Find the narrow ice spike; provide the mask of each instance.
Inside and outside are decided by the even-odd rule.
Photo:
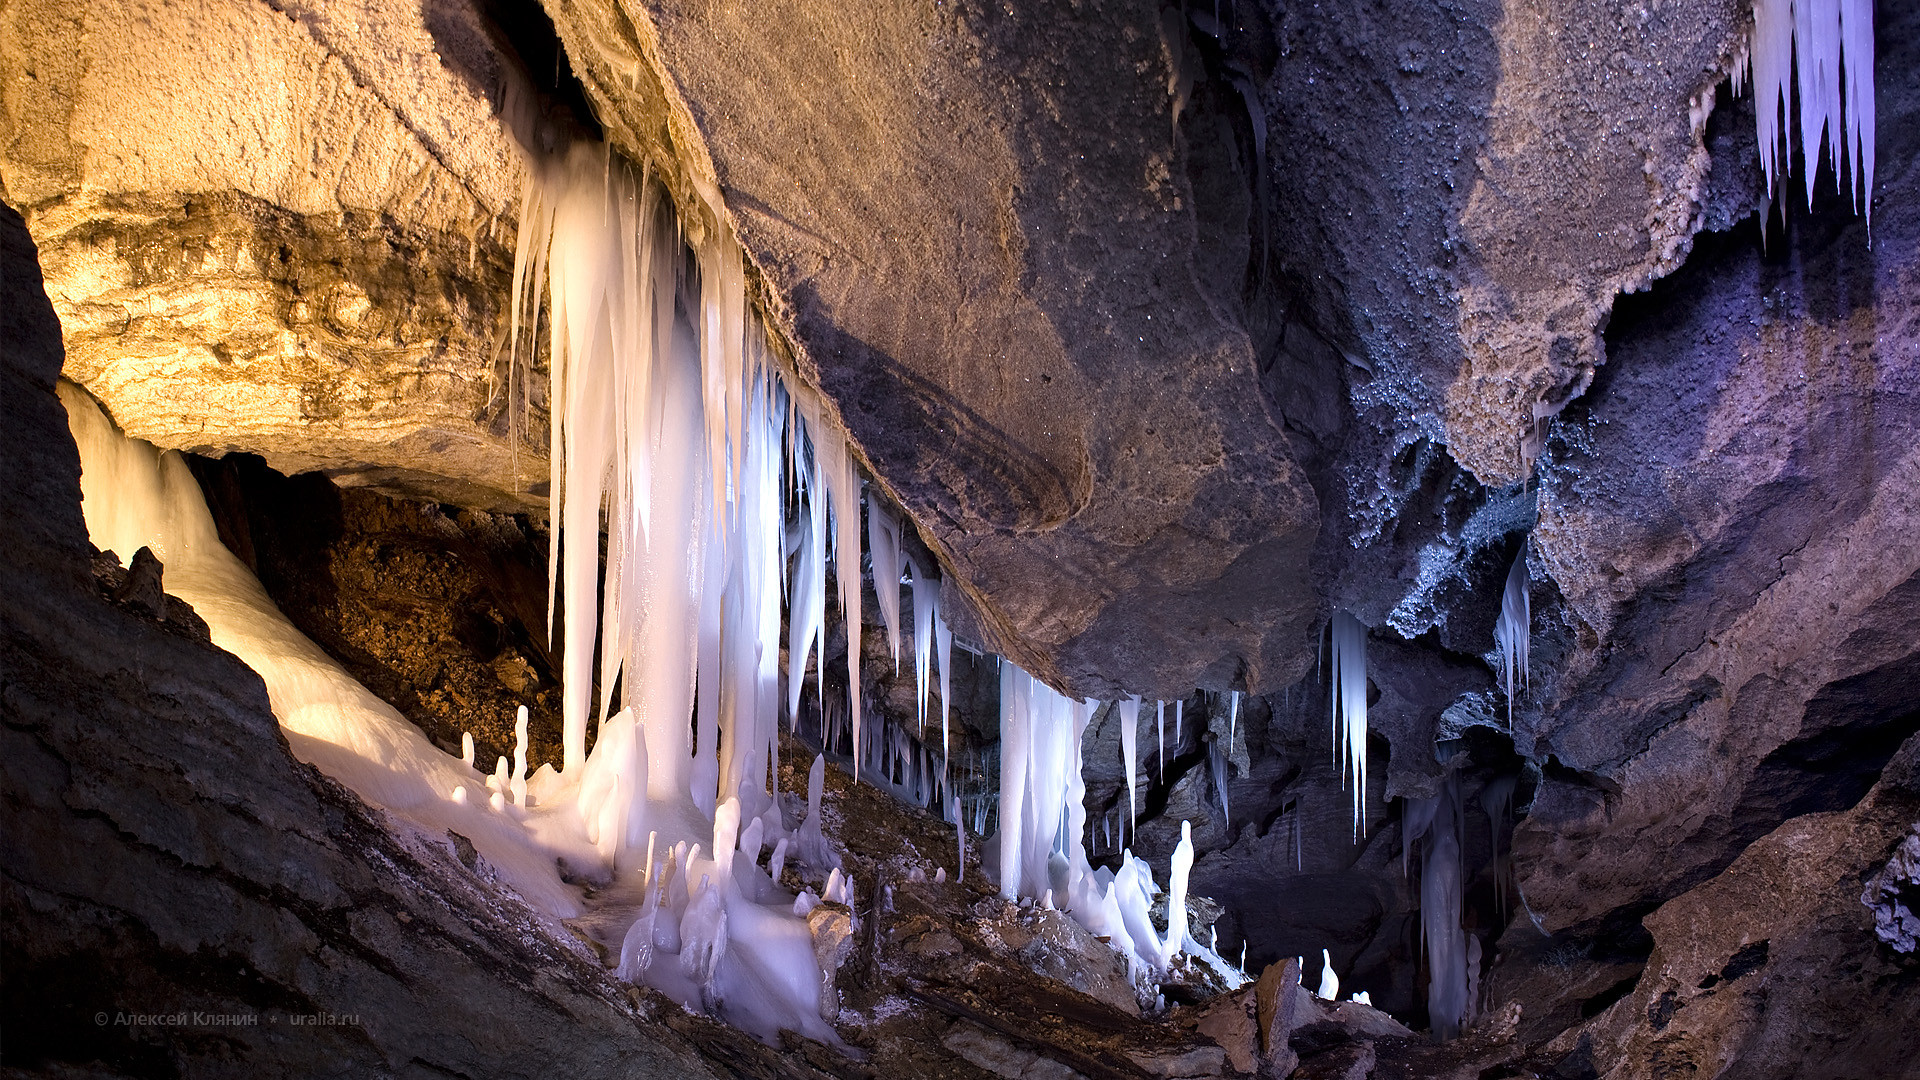
[[[1353,835],[1357,840],[1365,825],[1367,710],[1366,641],[1367,628],[1348,612],[1338,611],[1333,616],[1331,625],[1333,717],[1335,752],[1341,762],[1343,783],[1353,783]]]
[[[1156,723],[1158,746],[1158,760],[1159,780],[1164,783],[1165,759],[1166,754],[1165,741],[1165,701],[1156,701]]]
[[[934,607],[934,637],[936,645],[936,657],[939,669],[941,708],[942,742],[943,754],[948,753],[951,745],[949,734],[949,724],[951,696],[950,688],[951,684],[952,633],[945,622],[937,603]]]
[[[1837,185],[1845,166],[1848,192],[1855,210],[1870,217],[1874,166],[1875,110],[1873,0],[1753,0],[1754,23],[1748,45],[1756,110],[1756,134],[1769,197],[1774,196],[1797,154],[1811,210],[1823,143]],[[1790,106],[1797,97],[1798,139],[1794,140],[1787,127],[1797,112]]]
[[[515,732],[514,770],[510,781],[513,801],[517,806],[527,806],[527,778],[528,720],[528,709],[523,705],[518,707]]]
[[[877,487],[866,499],[867,506],[868,546],[876,595],[896,673],[898,672],[901,634],[900,589],[904,568],[901,546],[901,526],[899,520],[882,504]]]
[[[956,881],[964,881],[966,861],[966,827],[959,797],[955,796],[952,803],[953,816],[956,828],[957,850],[957,864]]]
[[[1513,705],[1517,689],[1524,690],[1528,684],[1528,656],[1530,633],[1530,601],[1526,552],[1524,547],[1507,574],[1503,590],[1501,609],[1495,628],[1496,646],[1501,658],[1502,685],[1506,699],[1508,726],[1512,725]]]
[[[938,582],[915,560],[908,563],[912,579],[914,669],[918,720],[922,731],[925,727],[930,689],[935,615],[938,602]],[[943,755],[947,749],[943,740]]]
[[[1126,780],[1129,802],[1129,822],[1137,827],[1137,733],[1141,698],[1136,695],[1115,704],[1119,719],[1123,761],[1126,772]]]
[[[800,531],[801,535],[789,619],[788,707],[790,726],[797,730],[797,714],[809,654],[824,657],[824,624],[827,540],[826,527],[828,517],[825,489],[816,458],[810,471],[800,470],[800,476],[811,478],[804,486],[804,499]]]
[[[1217,735],[1208,740],[1210,773],[1221,801],[1221,807],[1225,823],[1230,827],[1230,814],[1228,786],[1228,754]]]

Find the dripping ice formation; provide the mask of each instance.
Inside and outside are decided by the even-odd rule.
[[[755,866],[762,845],[785,832],[767,786],[777,747],[780,603],[790,532],[795,555],[788,625],[788,722],[794,722],[807,658],[823,656],[826,562],[831,558],[845,626],[861,626],[860,480],[847,445],[827,428],[820,400],[776,371],[762,332],[746,318],[740,260],[716,205],[694,257],[698,302],[694,305],[665,197],[602,147],[581,146],[532,169],[516,267],[515,342],[546,291],[554,399],[554,572],[566,612],[598,613],[600,701],[588,699],[595,670],[591,634],[565,633],[565,779],[577,771],[593,706],[607,717],[617,681],[625,706],[603,725],[594,758],[585,759],[596,848],[617,867],[636,858],[664,804],[678,815],[674,852],[709,829],[716,853],[744,844],[742,861],[679,859],[681,982],[727,1007],[726,973],[751,964],[758,939],[805,940],[798,906]],[[1082,841],[1081,740],[1095,705],[1066,699],[1012,664],[1003,662],[999,861],[1003,894],[1051,897],[1144,970],[1162,970],[1183,950],[1228,969],[1187,937],[1184,900],[1164,937],[1146,916],[1156,890],[1147,864],[1126,854],[1119,873],[1091,870]],[[941,677],[942,751],[938,769],[920,740],[861,705],[858,647],[849,648],[846,714],[856,780],[864,769],[905,800],[944,809],[952,636],[940,612],[936,577],[906,561],[898,518],[869,497],[865,532],[890,650],[898,662],[901,578],[912,573],[918,698],[923,709],[935,660]],[[821,830],[819,761],[793,853],[814,867],[838,866]],[[1188,838],[1174,857],[1173,895],[1183,898],[1193,850]],[[609,540],[604,591],[593,592],[602,512]],[[657,933],[648,982],[673,981],[657,958],[670,934]],[[836,876],[827,891],[851,900],[850,886]],[[819,1004],[789,993],[789,1013]],[[749,1019],[776,1011],[756,998]],[[791,501],[798,517],[789,530],[782,506]],[[1138,698],[1124,714],[1137,727]],[[698,718],[690,748],[688,715]]]
[[[1332,705],[1336,754],[1341,760],[1343,782],[1349,779],[1353,782],[1353,832],[1357,838],[1365,826],[1367,713],[1366,626],[1346,611],[1336,611],[1331,619]]]
[[[827,1041],[809,935],[786,893],[756,866],[764,846],[787,835],[768,783],[777,760],[781,615],[787,562],[785,506],[790,492],[797,510],[798,556],[791,589],[789,717],[794,716],[808,655],[823,659],[825,564],[831,551],[847,626],[860,626],[860,489],[846,443],[828,433],[818,398],[790,386],[773,365],[764,333],[747,313],[742,255],[711,198],[689,260],[665,193],[602,145],[580,144],[529,166],[514,279],[513,334],[517,366],[532,362],[544,294],[553,403],[552,571],[563,609],[563,779],[579,778],[579,801],[604,864],[648,882],[664,871],[640,863],[655,831],[672,845],[679,875],[681,963],[645,965],[645,981],[688,1001],[687,990],[760,1035],[784,1026]],[[821,833],[817,774],[794,854],[816,868],[837,862]],[[848,649],[850,707],[859,718],[859,649]],[[592,758],[584,750],[594,707],[603,719]],[[677,853],[705,836],[712,841],[708,860]],[[590,701],[598,626],[600,698]],[[599,585],[602,520],[608,537],[603,587]],[[893,605],[881,607],[897,633],[898,570]],[[862,725],[855,723],[856,770]]]
[[[607,944],[619,977],[652,986],[693,1010],[713,1012],[771,1042],[784,1029],[836,1043],[804,912],[811,893],[787,894],[777,876],[789,858],[828,874],[835,897],[855,899],[823,828],[821,761],[810,776],[808,817],[795,828],[784,821],[772,792],[780,713],[780,645],[789,647],[788,720],[795,719],[807,661],[823,662],[826,568],[832,561],[845,625],[860,626],[862,532],[873,546],[890,646],[901,631],[898,584],[912,575],[915,671],[923,713],[935,663],[941,680],[942,749],[938,765],[923,746],[901,753],[902,729],[871,725],[859,699],[859,648],[849,648],[847,717],[855,760],[892,768],[911,756],[919,801],[952,810],[963,854],[962,802],[944,789],[953,637],[939,610],[938,577],[907,561],[893,515],[870,498],[863,531],[859,472],[816,396],[784,379],[744,302],[744,270],[723,222],[699,229],[690,252],[664,192],[602,146],[580,145],[530,165],[513,280],[512,369],[523,378],[544,333],[552,399],[550,600],[563,678],[561,766],[528,771],[525,711],[518,717],[515,757],[481,773],[469,747],[448,755],[296,630],[219,538],[185,460],[122,437],[84,391],[62,387],[82,453],[88,524],[98,546],[125,554],[151,546],[166,564],[168,587],[203,615],[219,643],[259,671],[294,752],[429,839],[460,832],[534,908]],[[1004,664],[998,852],[1005,895],[1048,897],[1125,956],[1136,973],[1164,972],[1184,953],[1237,985],[1239,974],[1189,935],[1185,894],[1195,854],[1189,827],[1172,857],[1166,931],[1148,917],[1157,889],[1148,863],[1124,852],[1118,872],[1087,862],[1080,743],[1096,704],[1069,700],[1010,663]],[[1125,706],[1135,759],[1139,698]],[[569,881],[593,881],[592,901]]]
[[[626,970],[692,1008],[711,1001],[728,1019],[769,1040],[785,1027],[831,1043],[835,1035],[819,1014],[818,969],[804,922],[756,904],[741,891],[730,846],[719,862],[698,856],[701,839],[718,839],[726,820],[709,823],[686,796],[644,799],[646,782],[673,773],[678,761],[656,754],[632,710],[624,710],[604,727],[593,754],[570,776],[545,767],[527,777],[523,763],[485,802],[468,794],[488,790],[488,778],[459,757],[441,751],[394,709],[365,689],[283,617],[251,572],[223,545],[184,457],[123,436],[86,393],[64,382],[60,389],[82,462],[83,508],[94,545],[120,554],[151,547],[164,563],[168,591],[191,605],[208,624],[214,642],[259,672],[292,751],[432,843],[451,830],[464,836],[519,894],[547,916],[610,925],[611,943],[625,945],[643,914],[650,922],[651,948],[622,949]],[[603,895],[631,894],[631,901],[591,907],[559,874],[559,863],[612,884]],[[679,952],[689,930],[706,956],[697,982],[660,956]],[[671,844],[664,867],[647,865],[656,837]],[[731,931],[722,939],[716,905]]]
[[[1157,931],[1148,913],[1157,890],[1149,865],[1125,851],[1118,871],[1091,867],[1083,839],[1087,834],[1081,751],[1086,728],[1099,703],[1070,700],[1012,663],[1001,662],[1001,769],[997,865],[1001,895],[1007,899],[1052,897],[1054,906],[1064,909],[1092,933],[1106,938],[1129,962],[1129,971],[1137,978],[1166,970],[1182,952],[1209,966],[1232,987],[1245,978],[1187,933],[1186,892],[1194,855],[1190,823],[1182,822],[1182,838],[1171,859],[1166,932]],[[1138,723],[1137,698],[1115,704],[1123,725]]]
[[[1436,796],[1407,799],[1403,815],[1403,867],[1413,844],[1422,842],[1421,883],[1421,927],[1429,968],[1428,999],[1431,1029],[1442,1040],[1457,1036],[1470,1008],[1468,937],[1461,925],[1464,891],[1461,843],[1463,820],[1459,775],[1450,771]]]
[[[1505,579],[1500,610],[1495,629],[1496,646],[1501,658],[1502,684],[1507,704],[1508,725],[1512,725],[1512,714],[1516,688],[1525,689],[1528,684],[1528,653],[1530,640],[1530,600],[1525,551],[1523,547]]]
[[[1769,197],[1774,196],[1796,150],[1811,209],[1824,134],[1827,161],[1839,186],[1841,165],[1848,167],[1847,188],[1856,211],[1871,217],[1871,197],[1875,163],[1875,118],[1873,0],[1753,0],[1754,24],[1749,41],[1750,75],[1756,95],[1756,134]],[[1796,97],[1799,104],[1797,146],[1791,127]],[[1735,65],[1735,92],[1740,90],[1741,65]]]

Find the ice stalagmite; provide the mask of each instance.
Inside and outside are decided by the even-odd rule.
[[[1188,929],[1188,915],[1186,899],[1189,878],[1195,855],[1190,822],[1183,820],[1180,839],[1171,860],[1167,912],[1168,928],[1160,947],[1159,961],[1162,969],[1166,968],[1185,946]]]
[[[1163,970],[1188,945],[1185,896],[1194,855],[1190,825],[1183,823],[1183,838],[1173,857],[1166,935],[1154,930],[1148,914],[1154,896],[1153,875],[1146,863],[1123,851],[1118,871],[1090,866],[1083,840],[1088,835],[1081,770],[1081,742],[1097,703],[1070,700],[1012,664],[1002,661],[1002,729],[999,845],[1001,894],[1007,898],[1048,896],[1094,934],[1106,938],[1127,960],[1134,975]],[[1228,985],[1237,985],[1240,977],[1208,950],[1195,950]],[[1116,707],[1122,722],[1138,725],[1137,699]],[[1120,815],[1117,823],[1124,829],[1129,818]]]
[[[1353,832],[1357,839],[1365,825],[1366,795],[1367,687],[1366,662],[1367,628],[1348,612],[1334,612],[1331,624],[1332,654],[1332,703],[1335,752],[1341,763],[1343,782],[1353,783]]]
[[[1340,983],[1331,961],[1329,950],[1323,948],[1323,966],[1320,980],[1316,995],[1325,1001],[1337,1001]]]

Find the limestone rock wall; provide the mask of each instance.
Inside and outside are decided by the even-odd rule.
[[[495,114],[512,109],[531,136],[541,125],[525,79],[471,3],[296,3],[213,0],[163,6],[130,0],[34,0],[0,14],[0,184],[37,239],[67,348],[67,374],[94,393],[130,433],[171,449],[260,452],[285,473],[322,469],[340,480],[482,507],[516,509],[540,503],[545,477],[544,386],[514,388],[533,406],[525,440],[510,438],[503,344],[520,172],[513,143]]]

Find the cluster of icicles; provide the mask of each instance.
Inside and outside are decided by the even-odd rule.
[[[519,718],[515,759],[483,772],[467,737],[460,758],[443,752],[290,624],[246,567],[224,547],[183,457],[124,437],[84,391],[62,386],[82,460],[86,518],[96,546],[126,556],[146,545],[166,564],[167,587],[205,617],[217,643],[260,672],[294,753],[431,838],[457,831],[538,910],[574,922],[619,953],[618,974],[774,1041],[783,1028],[831,1043],[836,1007],[815,956],[806,914],[824,899],[852,904],[857,895],[823,829],[821,762],[815,762],[805,820],[789,827],[774,796],[780,711],[795,723],[807,662],[824,658],[826,572],[831,561],[845,625],[859,627],[863,530],[891,648],[900,655],[900,582],[911,580],[914,660],[921,725],[927,725],[934,671],[940,676],[941,755],[874,722],[859,700],[859,649],[849,649],[847,716],[855,768],[877,765],[896,792],[939,810],[958,826],[959,869],[965,871],[963,805],[945,785],[952,637],[939,613],[939,578],[904,555],[898,520],[872,498],[861,530],[861,482],[845,442],[830,427],[815,396],[783,379],[747,309],[740,252],[722,223],[686,239],[663,192],[601,146],[580,146],[531,170],[514,279],[515,368],[523,379],[536,332],[546,334],[553,410],[553,589],[570,626],[563,636],[563,766],[527,771],[525,710]],[[1126,855],[1119,873],[1090,869],[1081,840],[1080,737],[1096,703],[1072,702],[1006,663],[999,816],[1003,893],[1055,901],[1122,950],[1137,974],[1163,971],[1183,949],[1235,974],[1187,934],[1183,888],[1194,850],[1186,839],[1175,856],[1168,930],[1159,933],[1146,914],[1156,890],[1145,862]],[[821,895],[788,893],[778,882],[788,860],[828,877]],[[790,671],[783,696],[779,666],[784,607]],[[591,903],[559,873],[596,882]],[[586,732],[595,712],[603,718],[590,754]],[[599,536],[608,544],[602,585]]]
[[[1756,133],[1769,196],[1774,195],[1796,149],[1811,209],[1823,137],[1836,186],[1840,186],[1842,165],[1847,167],[1845,187],[1856,211],[1871,217],[1871,196],[1875,165],[1875,118],[1873,0],[1753,0],[1754,24],[1749,41],[1750,72],[1756,95]],[[1746,65],[1734,65],[1734,92],[1739,93]],[[1796,100],[1798,105],[1797,148],[1792,137]]]

